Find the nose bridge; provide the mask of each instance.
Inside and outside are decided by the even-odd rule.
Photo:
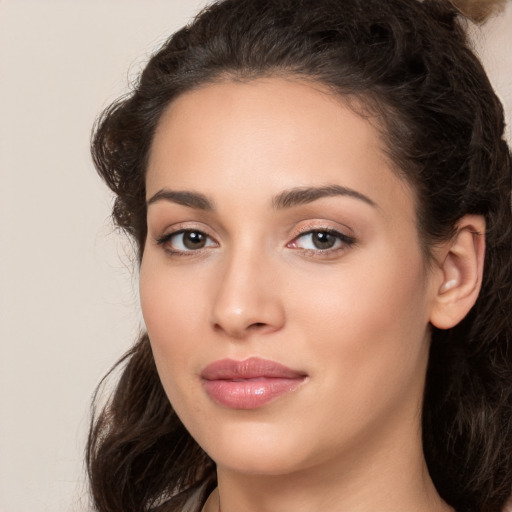
[[[284,311],[278,295],[275,279],[276,275],[272,259],[261,248],[255,248],[250,242],[234,247],[226,253],[222,269],[217,281],[218,285],[212,309],[212,323],[215,327],[234,337],[243,337],[255,330],[264,331],[270,331],[278,329],[284,321]]]

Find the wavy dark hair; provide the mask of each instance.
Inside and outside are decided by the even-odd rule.
[[[397,172],[416,192],[418,227],[427,257],[432,244],[451,237],[458,220],[466,214],[480,214],[486,218],[486,251],[483,286],[475,306],[461,323],[450,330],[433,329],[422,419],[424,451],[431,477],[441,497],[460,512],[496,512],[501,509],[512,488],[512,265],[511,154],[503,138],[504,112],[477,57],[469,49],[458,11],[447,0],[223,0],[208,7],[187,26],[176,33],[153,55],[130,94],[109,107],[96,123],[91,149],[96,168],[116,196],[113,212],[115,223],[134,238],[141,258],[146,237],[145,169],[155,129],[164,110],[178,95],[209,83],[228,80],[247,81],[260,77],[277,76],[296,77],[323,84],[378,126]],[[215,465],[189,435],[170,405],[158,378],[147,334],[143,334],[118,366],[122,374],[107,404],[94,410],[86,456],[94,504],[98,512],[158,512],[179,510],[191,494],[202,489],[204,498],[216,484]]]

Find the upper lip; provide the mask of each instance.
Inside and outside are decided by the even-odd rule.
[[[241,361],[230,359],[224,359],[213,362],[204,368],[200,375],[205,380],[240,380],[260,378],[272,378],[297,379],[306,377],[306,373],[289,368],[279,363],[261,358],[252,357]]]

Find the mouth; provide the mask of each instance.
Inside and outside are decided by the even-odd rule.
[[[256,409],[296,389],[306,380],[307,376],[304,372],[297,371],[275,362],[258,358],[250,358],[242,361],[227,359],[217,361],[207,366],[200,374],[204,388],[209,397],[217,404],[234,409]]]

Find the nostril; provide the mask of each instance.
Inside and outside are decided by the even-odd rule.
[[[266,324],[261,322],[257,322],[250,325],[249,328],[257,329],[265,326]]]

